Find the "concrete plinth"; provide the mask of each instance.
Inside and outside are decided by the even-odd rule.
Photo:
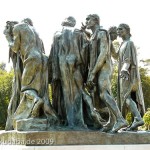
[[[32,118],[28,119],[24,119],[16,121],[16,130],[21,131],[37,131],[35,130],[42,131],[46,131],[47,130],[48,122],[47,124],[47,119],[39,119]]]
[[[79,145],[69,146],[24,146],[18,145],[20,146],[14,145],[15,146],[9,145],[11,146],[6,145],[0,146],[0,150],[150,150],[150,144],[146,144],[144,145],[84,145],[80,146],[82,145],[77,146]]]
[[[18,145],[37,146],[51,146],[70,145],[109,145],[132,144],[150,144],[150,132],[123,132],[114,134],[104,133],[97,131],[32,131],[28,132],[10,131],[1,131],[0,134],[0,144],[3,145]]]

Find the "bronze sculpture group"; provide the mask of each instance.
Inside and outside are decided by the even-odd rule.
[[[70,16],[62,22],[62,31],[57,31],[54,35],[49,58],[44,53],[43,43],[35,29],[32,22],[29,18],[24,19],[21,23],[15,22],[8,22],[4,31],[4,33],[9,44],[10,52],[10,56],[12,60],[15,74],[13,84],[12,95],[8,109],[8,115],[6,125],[6,130],[17,129],[17,122],[26,119],[27,121],[31,119],[47,119],[47,124],[54,127],[57,126],[68,129],[75,130],[75,129],[80,130],[91,129],[114,133],[123,128],[128,131],[135,130],[144,123],[141,116],[143,115],[145,111],[137,59],[136,49],[133,42],[130,39],[130,27],[126,24],[120,24],[118,28],[113,27],[108,31],[101,28],[99,16],[95,14],[89,14],[86,19],[86,24],[79,29],[75,29],[76,22],[75,18]],[[111,56],[118,60],[118,94],[117,103],[112,96],[111,91],[112,61]],[[101,116],[99,110],[101,103],[108,108],[109,113],[109,117],[107,117],[107,123]],[[129,126],[125,119],[126,107],[130,110],[133,116],[133,123]],[[113,45],[113,41],[117,38],[117,34],[123,41],[118,51],[116,51]],[[50,104],[48,87],[51,83],[52,91],[52,104]],[[86,30],[87,29],[91,30],[91,33]]]

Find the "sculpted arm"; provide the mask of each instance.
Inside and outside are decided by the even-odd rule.
[[[133,42],[129,41],[127,44],[124,54],[123,59],[123,63],[122,61],[123,64],[121,70],[121,77],[127,80],[128,80],[129,73],[130,73],[129,69],[131,65],[131,64],[134,60],[133,61],[133,56],[131,56],[136,54],[132,54],[133,49],[132,51],[133,47],[134,49],[133,45],[134,47]]]
[[[93,81],[97,72],[99,72],[104,64],[105,60],[106,62],[106,57],[108,53],[109,49],[109,44],[107,39],[106,34],[105,32],[101,32],[98,36],[98,39],[100,39],[100,42],[97,42],[101,44],[99,45],[97,45],[100,50],[100,53],[98,57],[95,65],[92,71],[89,73],[87,85],[90,87],[92,87],[94,85]]]
[[[14,28],[13,31],[13,37],[11,37],[8,33],[6,36],[6,40],[7,38],[10,47],[12,51],[14,51],[16,54],[18,50],[19,52],[20,44],[20,34],[18,28]]]
[[[96,65],[94,67],[92,71],[92,75],[93,73],[94,75],[101,70],[101,69],[103,65],[106,60],[106,57],[108,53],[109,48],[109,44],[107,39],[106,34],[105,32],[102,32],[99,34],[100,38],[100,45],[97,46],[100,48],[100,53],[97,59]]]

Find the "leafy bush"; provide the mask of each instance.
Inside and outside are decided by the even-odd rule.
[[[49,97],[51,104],[52,102],[52,87],[53,86],[49,85]]]
[[[133,124],[132,123],[132,116],[131,112],[128,112],[125,119],[126,119],[129,125]]]
[[[5,71],[4,69],[0,69],[0,129],[4,129],[7,117],[7,110],[8,104],[10,100],[12,91],[12,87],[13,73],[12,71],[10,72]]]
[[[148,73],[148,69],[142,68],[140,68],[140,73],[142,85],[142,87],[144,99],[146,109],[149,108],[150,108],[150,75]]]
[[[112,77],[111,83],[111,87],[112,93],[115,99],[117,98],[117,81],[118,71],[117,64],[115,64],[114,67]]]
[[[145,124],[144,124],[146,128],[146,130],[150,130],[150,108],[148,108],[146,113],[144,114],[143,119]]]

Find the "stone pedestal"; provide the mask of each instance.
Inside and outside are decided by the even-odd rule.
[[[16,130],[21,131],[37,131],[35,130],[40,131],[46,131],[48,127],[48,123],[47,119],[29,118],[31,119],[24,119],[16,121]]]
[[[26,132],[12,131],[1,131],[0,134],[0,141],[1,145],[17,145],[36,146],[51,146],[70,145],[109,145],[132,144],[150,144],[150,132],[123,132],[114,134],[104,133],[97,131],[30,131]]]

